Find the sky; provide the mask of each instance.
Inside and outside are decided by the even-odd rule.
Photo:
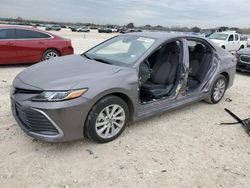
[[[124,25],[131,22],[138,26],[149,24],[151,25],[174,26],[188,26],[186,27],[198,26],[203,28],[220,26],[239,27],[245,28],[250,27],[250,19],[249,15],[250,9],[250,0],[0,0],[0,17],[10,17],[12,18],[21,17],[25,19],[30,19],[50,21],[71,22],[81,22],[86,23],[88,22],[100,24],[115,24]]]

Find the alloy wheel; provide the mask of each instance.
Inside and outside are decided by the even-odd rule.
[[[50,51],[52,52],[48,52],[45,56],[45,60],[48,60],[59,56],[58,55],[56,52]]]
[[[221,99],[223,96],[226,88],[226,84],[224,79],[219,79],[216,84],[213,91],[213,97],[215,101],[217,101],[221,100]]]
[[[117,135],[123,127],[125,122],[126,116],[124,109],[119,105],[115,104],[114,105],[110,105],[106,107],[101,111],[97,117],[95,125],[96,132],[101,138],[108,139],[106,138],[111,138]]]

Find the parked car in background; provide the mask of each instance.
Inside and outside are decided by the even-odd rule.
[[[74,32],[91,32],[89,31],[91,30],[86,27],[70,27],[71,31]]]
[[[142,32],[142,30],[138,29],[125,29],[127,28],[120,30],[120,33],[127,33],[138,32]]]
[[[168,110],[172,110],[198,101],[205,100],[209,103],[214,104],[220,102],[224,95],[226,90],[232,86],[234,81],[236,62],[236,58],[228,52],[215,45],[209,40],[200,37],[180,34],[174,34],[159,32],[144,32],[142,33],[132,33],[116,36],[100,44],[80,55],[74,55],[52,59],[32,66],[23,71],[14,79],[11,97],[13,115],[20,126],[28,135],[41,140],[52,142],[63,142],[82,138],[85,136],[94,141],[100,143],[112,141],[122,133],[128,124],[141,120]]]
[[[62,25],[59,27],[63,28],[67,28],[67,26],[66,25]]]
[[[250,74],[250,48],[244,48],[246,49],[239,50],[236,54],[237,61],[237,65],[236,69],[239,71],[245,72],[249,72]]]
[[[98,29],[98,32],[101,33],[112,33],[112,29],[110,28],[104,27],[102,27]]]
[[[99,28],[96,26],[90,26],[90,29],[97,30]]]
[[[217,29],[203,29],[200,31],[200,35],[204,37],[208,37],[217,31],[215,30]]]
[[[225,32],[215,33],[208,37],[210,39],[214,42],[219,46],[224,49],[231,52],[233,51],[237,51],[243,49],[247,47],[247,40],[242,40],[240,35],[238,33],[229,31],[231,32]]]
[[[90,30],[86,27],[79,27],[81,28],[77,28],[76,31],[79,32],[90,32]]]
[[[34,63],[38,62],[52,58],[65,55],[73,54],[73,48],[71,44],[71,40],[62,38],[56,35],[40,30],[33,28],[22,27],[14,26],[0,26],[0,64],[15,64],[30,63]]]
[[[60,31],[61,30],[61,26],[57,25],[53,25],[51,26],[47,26],[45,29],[45,30],[50,31]]]
[[[77,32],[77,27],[70,26],[72,27],[68,27],[70,28],[72,32]]]

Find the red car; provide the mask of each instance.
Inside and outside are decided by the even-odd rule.
[[[53,34],[40,30],[32,28],[23,27],[15,26],[0,26],[0,64],[13,64],[34,63],[39,62],[43,60],[47,60],[55,57],[72,54],[75,53],[71,44],[71,40],[63,38]]]

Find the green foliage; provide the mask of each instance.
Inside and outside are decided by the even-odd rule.
[[[97,27],[104,26],[106,25],[100,25],[92,23],[84,23],[76,22],[78,23],[66,22],[47,21],[35,20],[31,20],[25,19],[21,17],[16,17],[18,18],[0,18],[0,23],[10,24],[23,25],[46,25],[53,24],[57,25],[80,26],[93,26]],[[160,31],[168,31],[187,32],[200,32],[201,28],[200,28],[196,26],[191,28],[185,27],[176,26],[168,27],[163,26],[159,25],[154,26],[147,24],[145,26],[141,26],[135,28],[145,30]],[[230,30],[235,30],[239,33],[244,34],[250,34],[250,28],[230,28],[232,29]],[[130,23],[125,26],[126,27],[130,29],[132,29],[136,27],[135,26],[134,23]],[[120,27],[119,25],[108,24],[109,26]],[[228,27],[218,27],[220,28],[229,29]]]

